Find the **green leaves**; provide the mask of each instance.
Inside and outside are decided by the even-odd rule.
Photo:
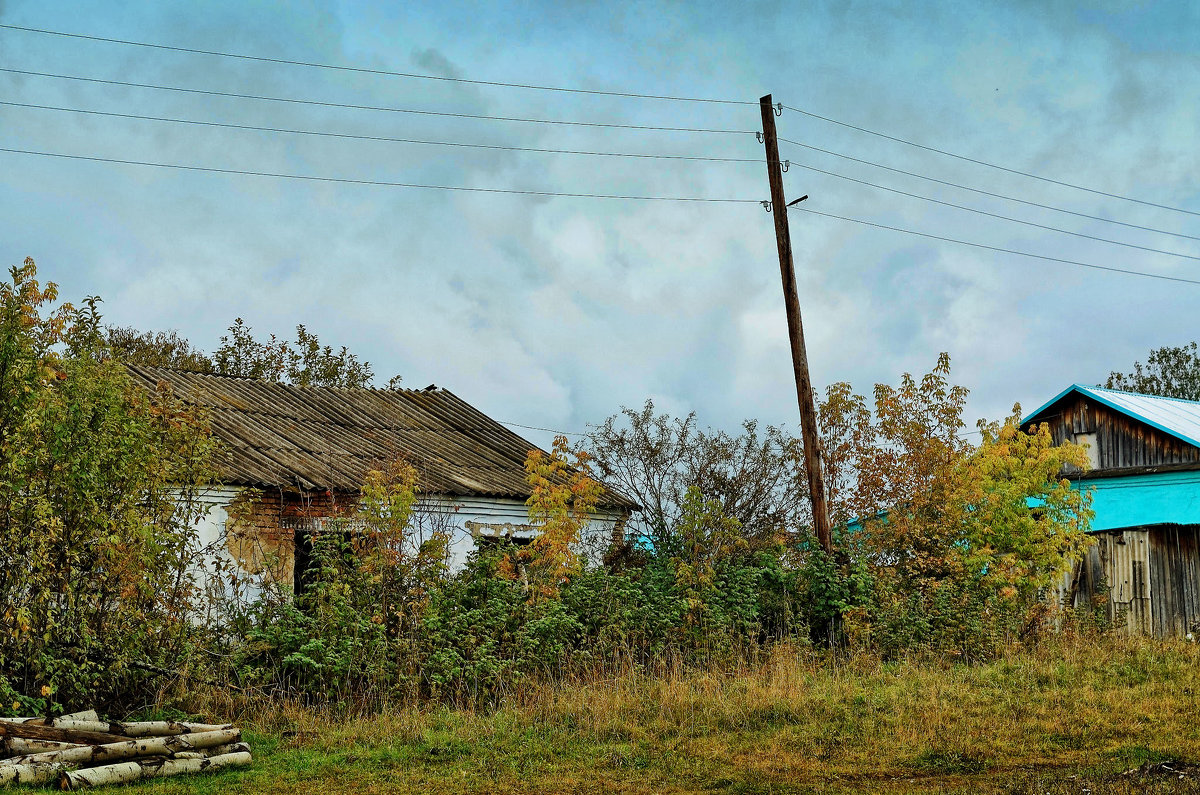
[[[1044,610],[1042,597],[1089,543],[1086,533],[1091,516],[1088,494],[1073,489],[1059,476],[1066,468],[1086,469],[1086,451],[1074,445],[1055,446],[1047,428],[1021,431],[1019,406],[1004,423],[980,423],[981,444],[974,449],[962,436],[966,389],[950,384],[950,359],[943,353],[933,370],[919,379],[905,373],[898,387],[876,385],[873,408],[846,383],[832,386],[820,408],[833,516],[848,528],[840,536],[844,577],[851,577],[856,567],[865,567],[871,583],[871,597],[857,602],[852,628],[860,638],[891,654],[919,648],[953,649],[968,656],[989,654]],[[811,566],[810,581],[818,605],[839,605],[823,566]]]
[[[1135,361],[1132,373],[1111,372],[1105,384],[1106,387],[1128,391],[1200,401],[1200,346],[1194,341],[1183,346],[1175,347],[1165,346],[1151,351],[1145,364]]]
[[[127,662],[162,660],[176,652],[188,630],[183,620],[190,606],[191,584],[186,574],[194,544],[191,527],[202,510],[198,485],[207,481],[213,444],[202,416],[164,390],[153,396],[133,386],[100,344],[98,299],[87,299],[79,311],[67,304],[47,310],[56,295],[53,285],[38,288],[34,263],[28,259],[0,289],[0,599],[16,632],[0,632],[0,677],[26,696],[48,687],[62,703],[120,700],[129,683]]]

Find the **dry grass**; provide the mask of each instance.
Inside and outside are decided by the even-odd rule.
[[[1200,647],[1140,640],[1066,638],[986,665],[963,666],[910,662],[886,663],[863,656],[837,660],[802,650],[780,649],[759,668],[716,673],[678,671],[654,677],[634,673],[528,689],[489,712],[402,707],[374,717],[340,718],[287,705],[235,716],[250,727],[260,753],[253,769],[205,779],[140,785],[137,789],[155,793],[239,791],[257,793],[430,792],[910,792],[1104,793],[1200,791],[1200,774],[1185,768],[1121,775],[1125,770],[1164,760],[1200,763]]]

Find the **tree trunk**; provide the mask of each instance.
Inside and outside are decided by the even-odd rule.
[[[250,752],[250,747],[248,743],[244,742],[236,742],[223,745],[217,746],[203,750],[204,755],[209,757],[222,755],[241,752]]]
[[[155,760],[135,761],[60,773],[60,787],[65,790],[130,782],[142,779],[196,773],[207,770],[217,770],[227,767],[249,765],[252,761],[250,753],[241,752],[201,759]]]
[[[83,731],[108,733],[128,737],[171,736],[211,731],[232,728],[231,724],[218,725],[168,721],[124,722],[114,722],[87,720],[72,720],[61,718],[54,722],[54,727]]]
[[[99,721],[99,716],[95,710],[87,710],[65,714],[56,718],[51,721],[50,725],[55,726],[61,726],[63,722],[78,721]]]
[[[25,755],[81,747],[80,744],[43,740],[28,739],[17,737],[1,737],[0,742],[0,754],[7,755]]]
[[[240,731],[236,729],[224,729],[216,731],[178,736],[146,738],[84,746],[30,755],[0,762],[0,766],[7,764],[37,764],[60,763],[89,765],[116,760],[155,755],[168,756],[179,751],[196,751],[240,741]]]
[[[17,737],[26,739],[45,740],[78,744],[104,744],[112,742],[114,736],[106,732],[83,731],[26,723],[10,723],[0,722],[0,737]]]
[[[20,784],[43,784],[57,780],[65,764],[30,764],[18,765],[2,764],[0,768],[0,787],[11,783]]]

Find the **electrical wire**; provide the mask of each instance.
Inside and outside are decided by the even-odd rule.
[[[497,420],[503,425],[530,430],[540,431],[571,436],[579,436],[586,437],[591,434],[575,431],[567,431],[559,429],[548,428],[536,426],[524,425],[519,423]]]
[[[0,147],[0,152],[83,161],[98,162],[230,175],[254,176],[317,182],[449,191],[575,198],[648,201],[668,201],[700,203],[760,204],[762,200],[754,199],[630,195],[491,188],[426,184],[357,179],[211,167],[80,155]]]
[[[495,116],[383,106],[376,106],[220,91],[122,81],[0,67],[0,72],[98,84],[166,91],[181,93],[336,108],[387,112],[451,118],[460,118],[596,128],[625,129],[631,130],[744,135],[753,134],[754,130],[742,130],[642,125],[519,117]]]
[[[1029,258],[1130,275],[1189,284],[1200,285],[1200,280],[1165,275],[1099,265],[1089,263],[994,246],[912,230],[830,213],[823,212],[800,206],[790,208],[814,215],[846,221],[876,228],[978,248],[991,251],[1010,254]]]
[[[384,142],[538,153],[695,161],[746,163],[762,163],[760,158],[741,158],[596,151],[513,146],[443,141],[397,137],[364,135],[323,131],[250,125],[190,119],[124,113],[17,102],[0,100],[0,106],[7,106],[119,118],[241,130]]]
[[[648,94],[643,93],[574,88],[473,79],[386,70],[363,67],[286,59],[178,46],[73,33],[6,24],[0,24],[0,28],[24,32],[131,46],[260,62],[395,77],[543,91],[657,100],[734,105],[758,105],[755,101]]]
[[[1199,212],[1104,191],[1008,167],[923,144],[831,118],[790,106],[784,105],[789,110],[813,118],[927,151],[990,168],[1060,186],[1074,189],[1097,195],[1194,216],[1200,216]]]
[[[1200,236],[1189,235],[1120,221],[1061,208],[940,179],[874,162],[804,143],[780,137],[778,141],[839,158],[942,185],[1012,202],[1092,220],[1155,233],[1192,240],[1200,240]]]
[[[1161,254],[1200,261],[1200,256],[1143,246],[1041,224],[951,202],[890,187],[825,170],[794,161],[788,161],[789,165],[881,190],[993,218],[1040,229],[1105,243]]]
[[[220,128],[360,140],[523,152],[696,161],[748,163],[761,163],[758,158],[732,158],[640,153],[624,153],[511,146],[440,141],[395,137],[362,135],[322,131],[260,126],[134,114],[6,101],[0,100],[0,106],[8,106],[128,119],[141,120]],[[1147,247],[1036,223],[909,192],[859,179],[795,161],[788,161],[790,165],[881,190],[998,219],[1073,236],[1145,251],[1196,260],[1200,260],[1199,256]]]

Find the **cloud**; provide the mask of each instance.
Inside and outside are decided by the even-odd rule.
[[[236,315],[263,331],[286,331],[299,322],[413,384],[437,382],[506,420],[574,430],[651,396],[674,411],[700,410],[702,422],[730,428],[746,417],[793,423],[795,402],[771,218],[757,206],[571,199],[298,182],[0,155],[7,209],[0,216],[0,252],[10,264],[32,253],[68,297],[99,293],[113,321],[148,328],[175,327],[208,348]],[[900,3],[766,5],[757,16],[722,4],[656,4],[615,14],[482,5],[469,19],[444,3],[354,11],[323,1],[289,13],[227,1],[193,6],[128,5],[118,19],[64,3],[15,0],[2,9],[14,23],[47,26],[63,18],[98,34],[465,78],[751,100],[768,91],[793,107],[1014,168],[1200,210],[1198,58],[1186,48],[1155,47],[1181,20],[1161,10],[1122,26],[1092,22],[1084,6],[934,3],[917,12]],[[766,198],[756,107],[537,92],[242,62],[0,32],[7,64],[92,76],[347,104],[611,124],[744,130],[736,135],[490,121],[193,95],[0,75],[12,101],[356,134],[518,147],[744,159],[749,163],[569,155],[264,133],[12,108],[3,110],[2,146],[357,179],[470,187],[720,198]],[[1190,340],[1196,289],[975,250],[799,213],[792,220],[798,284],[816,385],[848,379],[859,391],[929,367],[942,349],[952,353],[957,376],[974,390],[969,415],[999,416],[1017,399],[1033,404],[1073,381],[1093,381],[1158,347]],[[991,245],[1146,271],[1188,274],[1188,261],[1099,244],[920,202],[795,167],[784,176],[789,194],[811,193],[813,209]],[[1190,217],[1028,180],[788,111],[777,121],[784,136],[866,160],[1076,211],[1189,234]],[[1040,210],[793,148],[784,156],[850,176],[1040,223],[1200,255],[1196,243]]]
[[[459,79],[464,77],[464,73],[439,51],[433,47],[413,51],[411,58],[414,64],[438,76],[449,77]]]

